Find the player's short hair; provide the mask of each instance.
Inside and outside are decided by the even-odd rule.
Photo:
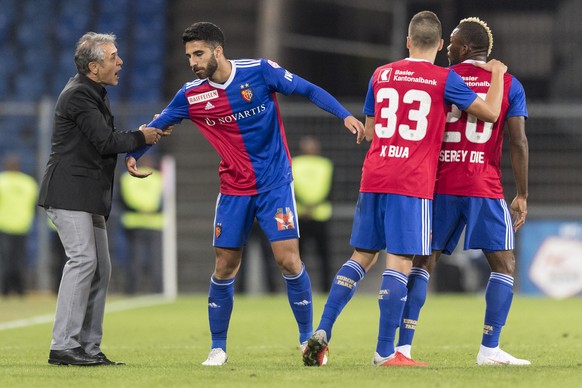
[[[188,42],[196,40],[205,41],[214,48],[221,45],[224,49],[225,42],[225,38],[222,31],[219,27],[212,23],[208,22],[197,22],[186,28],[182,36],[182,40],[185,45]]]
[[[75,64],[78,72],[85,75],[89,73],[90,71],[88,66],[90,62],[94,62],[103,63],[105,56],[105,52],[102,46],[105,43],[111,43],[115,44],[116,40],[116,36],[113,34],[104,34],[92,32],[88,32],[82,36],[77,43],[74,58]]]
[[[409,38],[411,39],[412,45],[421,49],[429,49],[437,46],[442,38],[442,28],[441,23],[436,14],[430,11],[422,11],[414,15],[409,24],[408,33]]]
[[[459,22],[457,35],[461,40],[463,44],[467,44],[474,51],[481,51],[485,52],[488,57],[491,53],[493,45],[493,38],[492,33],[486,22],[483,21],[477,17],[470,17],[463,19]]]

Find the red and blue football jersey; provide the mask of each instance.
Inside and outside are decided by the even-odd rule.
[[[498,120],[494,123],[485,122],[463,112],[453,105],[448,116],[437,171],[437,179],[434,193],[451,195],[503,199],[504,195],[501,180],[501,170],[500,166],[504,128],[507,117],[528,116],[524,89],[520,82],[512,76],[506,73],[504,77],[504,89],[501,110]],[[475,66],[469,60],[451,67],[464,79],[468,86],[484,98],[489,88],[491,79],[491,73]]]
[[[163,128],[180,122],[184,119],[191,119],[219,154],[222,160],[219,167],[220,193],[231,195],[253,195],[265,192],[290,183],[292,179],[291,161],[276,95],[276,91],[286,95],[292,94],[300,78],[271,61],[260,59],[231,60],[232,71],[228,80],[223,84],[215,83],[207,79],[201,79],[186,83],[176,95],[172,101],[149,126]]]
[[[420,198],[433,199],[437,164],[445,127],[446,116],[451,104],[455,104],[462,109],[466,109],[477,97],[476,93],[466,86],[462,79],[452,70],[435,65],[427,61],[409,58],[379,67],[374,73],[370,82],[364,108],[364,114],[375,117],[375,128],[373,140],[363,165],[360,192],[383,193],[402,195]]]

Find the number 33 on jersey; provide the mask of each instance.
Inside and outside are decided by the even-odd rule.
[[[410,58],[382,66],[375,71],[370,81],[363,114],[374,116],[375,124],[373,141],[365,159],[360,190],[362,192],[387,193],[432,199],[434,188],[437,164],[445,127],[446,117],[453,103],[461,109],[466,109],[477,97],[476,93],[467,87],[459,75],[449,69],[443,68],[422,60],[414,60]]]

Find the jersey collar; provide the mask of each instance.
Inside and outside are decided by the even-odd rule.
[[[208,79],[209,84],[215,88],[225,90],[231,83],[235,76],[236,70],[236,65],[234,61],[230,60],[229,61],[231,64],[231,73],[229,77],[226,82],[222,83],[216,83]]]
[[[485,63],[485,61],[469,59],[466,60],[460,63],[466,63],[470,64],[475,63]]]
[[[415,58],[411,58],[409,57],[404,59],[408,61],[420,62],[424,62],[431,63],[430,61],[423,59]]]

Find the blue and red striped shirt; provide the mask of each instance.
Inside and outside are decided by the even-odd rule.
[[[274,62],[262,59],[240,59],[231,61],[232,71],[228,80],[222,84],[213,82],[208,79],[199,79],[185,84],[175,96],[173,100],[149,126],[162,129],[180,122],[184,119],[191,119],[222,158],[219,169],[220,185],[220,193],[230,195],[252,195],[265,192],[292,182],[291,159],[276,96],[276,91],[285,95],[299,94],[307,97],[318,106],[342,119],[350,115],[329,93],[282,68]],[[144,148],[128,155],[138,158],[149,148]]]

